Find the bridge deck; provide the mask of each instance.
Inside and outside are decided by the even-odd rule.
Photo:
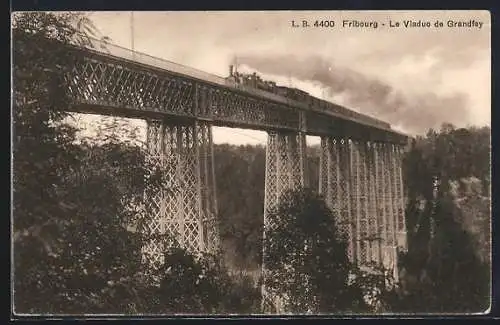
[[[146,69],[153,68],[158,71],[163,71],[171,75],[176,76],[181,80],[190,80],[198,85],[192,88],[208,87],[206,98],[221,90],[226,93],[224,98],[217,94],[219,98],[215,100],[215,104],[209,101],[202,105],[220,105],[219,111],[224,110],[223,105],[243,105],[237,113],[233,107],[232,111],[224,114],[234,116],[240,115],[237,119],[230,120],[227,115],[221,119],[212,119],[216,125],[225,125],[236,126],[245,120],[241,119],[241,110],[256,110],[251,113],[245,112],[246,116],[253,114],[254,120],[259,114],[259,123],[249,123],[250,128],[257,124],[265,129],[275,127],[282,128],[277,121],[282,120],[290,120],[287,125],[283,123],[283,129],[299,129],[300,120],[307,120],[307,131],[311,134],[328,133],[333,127],[345,129],[358,126],[363,129],[362,133],[367,133],[366,129],[370,129],[371,133],[383,134],[397,142],[404,142],[407,136],[391,129],[389,124],[369,116],[358,113],[330,102],[330,109],[315,108],[303,103],[268,92],[233,83],[222,77],[169,61],[138,52],[96,39],[91,39],[93,45],[86,48],[87,52],[105,58],[112,59],[116,65],[127,65],[142,66]],[[84,99],[82,103],[89,107],[99,106],[100,100],[89,101]],[[247,103],[249,98],[264,100],[263,104]],[[227,100],[228,94],[235,94],[237,99]],[[276,123],[263,123],[269,119],[268,115],[272,115],[272,119]],[[208,116],[194,113],[201,119]],[[195,98],[193,106],[200,105]],[[109,90],[105,89],[105,96],[109,96]],[[175,116],[176,112],[169,112],[169,115]],[[103,81],[96,81],[95,84],[99,85]],[[136,85],[127,87],[137,89]],[[103,91],[99,91],[99,96],[102,96]],[[314,132],[321,129],[328,131]],[[270,106],[264,103],[275,103]],[[197,96],[191,92],[189,96]],[[148,94],[148,99],[154,96]],[[109,97],[104,102],[110,102]],[[111,107],[118,105],[104,105]],[[143,113],[148,110],[143,108]],[[241,125],[242,128],[249,125]],[[181,117],[186,114],[180,113]],[[95,66],[92,70],[96,70]]]

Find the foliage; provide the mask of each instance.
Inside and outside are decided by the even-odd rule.
[[[147,162],[144,153],[135,141],[127,142],[117,140],[123,129],[100,142],[76,141],[75,129],[63,123],[70,101],[65,90],[65,75],[81,56],[67,48],[68,44],[90,45],[93,28],[85,15],[72,13],[20,13],[13,17],[13,187],[14,303],[16,313],[236,313],[257,312],[260,293],[248,277],[232,276],[216,256],[194,256],[179,248],[166,252],[166,265],[160,270],[161,286],[156,288],[148,280],[141,258],[141,244],[149,238],[141,232],[145,222],[142,204],[145,180],[152,191],[162,184],[162,172]],[[287,193],[283,204],[274,216],[277,227],[266,249],[269,254],[266,265],[273,274],[267,286],[278,293],[290,293],[289,308],[295,311],[337,312],[341,311],[364,312],[373,310],[366,304],[366,297],[378,303],[377,310],[446,312],[453,311],[478,311],[486,309],[489,279],[489,219],[490,156],[489,128],[456,128],[445,124],[439,132],[430,130],[426,136],[418,138],[404,160],[405,184],[408,197],[407,221],[409,252],[401,257],[401,291],[385,290],[386,277],[364,272],[350,265],[347,259],[345,243],[339,238],[334,216],[321,199],[309,190]],[[261,261],[262,210],[264,197],[265,151],[263,147],[241,146],[215,146],[216,159],[217,186],[224,247],[235,249],[225,255],[236,269],[258,269]],[[317,155],[310,158],[309,180],[317,179]],[[433,191],[433,179],[436,175],[442,183],[437,198]],[[467,181],[477,178],[480,190],[467,190]],[[117,128],[113,121],[108,127]]]
[[[79,57],[76,52],[68,51],[67,44],[90,45],[86,36],[92,28],[85,16],[80,14],[24,13],[15,16],[13,31],[14,43],[14,223],[15,313],[53,313],[57,314],[167,312],[210,312],[227,309],[243,312],[255,305],[256,289],[247,283],[231,279],[213,258],[205,257],[198,259],[179,248],[168,253],[160,288],[154,287],[146,276],[145,267],[141,262],[141,245],[149,236],[143,232],[138,232],[144,224],[142,202],[145,180],[150,191],[162,184],[162,173],[144,159],[144,153],[135,141],[124,142],[119,138],[123,133],[116,118],[107,123],[106,129],[115,130],[111,135],[101,132],[91,141],[75,138],[76,130],[65,123],[69,115],[65,111],[71,103],[64,90],[64,76]]]
[[[232,285],[229,288],[224,299],[224,307],[223,311],[227,313],[246,314],[256,314],[261,313],[261,288],[256,285],[252,276],[247,274],[238,273],[230,276]]]
[[[37,306],[43,312],[69,313],[121,311],[122,307],[113,305],[120,299],[112,299],[121,286],[125,286],[140,271],[140,235],[127,229],[137,214],[123,203],[138,200],[136,189],[140,190],[137,174],[126,174],[124,168],[112,168],[118,162],[128,162],[131,167],[136,166],[138,153],[132,148],[126,148],[109,145],[102,147],[80,147],[80,151],[74,148],[73,153],[78,155],[81,163],[72,165],[71,169],[60,176],[57,207],[61,207],[60,215],[51,214],[55,220],[48,220],[41,225],[33,224],[36,230],[19,239],[15,246],[16,278],[19,284],[16,288],[16,297],[29,300],[16,304],[16,308],[23,310],[23,306]],[[35,238],[41,240],[44,245],[35,250],[32,242]],[[49,201],[38,209],[54,208]],[[15,215],[16,221],[25,216],[17,211]],[[38,303],[29,299],[37,299]]]
[[[225,253],[225,257],[232,268],[240,270],[259,270],[262,258],[262,243],[264,194],[265,164],[265,146],[240,146],[223,144],[215,146],[215,170],[217,185],[218,206],[221,223],[220,233]],[[319,157],[317,147],[309,147],[308,152],[308,178],[311,183],[311,188],[317,188]]]
[[[78,187],[70,175],[83,167],[80,163],[86,151],[74,144],[75,129],[59,123],[67,114],[62,111],[69,106],[69,99],[64,91],[64,74],[79,57],[66,50],[65,44],[75,43],[84,44],[88,39],[79,28],[90,29],[86,16],[78,14],[23,13],[14,15],[13,28],[13,63],[14,87],[13,114],[13,139],[14,173],[13,178],[14,200],[14,258],[15,276],[14,280],[16,312],[84,312],[77,300],[83,296],[89,301],[93,300],[92,294],[106,289],[107,274],[95,274],[89,263],[101,264],[105,271],[121,273],[120,261],[107,260],[107,256],[129,244],[134,239],[129,236],[116,237],[95,246],[95,240],[100,240],[108,229],[98,227],[104,224],[113,229],[117,224],[101,218],[111,218],[118,205],[108,182],[98,181],[92,176],[85,188]],[[111,196],[104,205],[103,196],[98,195],[101,189]],[[130,244],[123,259],[128,259],[128,254],[134,250]],[[89,233],[89,229],[99,229],[99,235]],[[122,241],[122,246],[114,244],[113,240]],[[103,210],[94,209],[99,202]],[[61,304],[68,307],[64,310],[60,309]]]
[[[489,268],[487,264],[481,261],[475,253],[470,234],[454,219],[452,204],[448,198],[442,198],[437,204],[433,217],[436,221],[434,236],[428,235],[420,242],[424,244],[425,249],[415,249],[411,247],[408,253],[401,258],[401,279],[402,293],[399,299],[393,302],[393,311],[446,313],[459,312],[480,312],[487,309],[489,297]],[[418,232],[425,232],[424,227]]]
[[[13,102],[14,146],[14,188],[15,192],[14,209],[24,218],[18,218],[14,224],[16,231],[24,230],[34,223],[42,224],[47,221],[47,217],[63,213],[57,203],[57,189],[60,179],[61,170],[66,170],[79,159],[74,153],[73,138],[75,130],[65,126],[55,126],[53,122],[58,121],[67,116],[61,110],[68,106],[69,101],[65,94],[57,90],[64,88],[62,77],[58,72],[64,73],[64,67],[58,63],[71,61],[66,52],[58,46],[47,47],[47,43],[39,41],[54,29],[61,30],[57,34],[58,40],[68,42],[77,34],[77,30],[72,27],[73,21],[79,17],[67,16],[57,17],[53,14],[27,13],[15,16],[13,32],[14,45],[13,54],[13,86],[14,98]],[[39,211],[23,211],[27,208],[34,209],[38,208]],[[40,55],[44,52],[50,52],[54,55]]]
[[[420,312],[478,312],[486,310],[489,297],[489,260],[490,244],[488,235],[490,231],[489,192],[489,157],[490,153],[489,136],[490,131],[488,127],[479,128],[455,129],[453,125],[445,124],[438,133],[431,129],[425,137],[417,138],[404,160],[404,166],[408,197],[408,204],[406,214],[408,234],[408,252],[402,255],[400,260],[401,278],[401,293],[391,302],[393,311]],[[437,186],[432,182],[435,176],[439,180],[437,191],[433,191]]]
[[[269,221],[272,226],[265,244],[265,266],[268,273],[266,280],[266,288],[271,294],[284,297],[285,310],[291,311],[295,313],[325,313],[370,310],[363,297],[364,293],[361,284],[366,277],[358,276],[356,281],[350,281],[351,277],[362,273],[351,265],[348,259],[346,242],[339,234],[334,215],[321,198],[314,191],[307,189],[285,192],[280,199],[281,203],[275,212],[268,215]]]
[[[207,254],[193,255],[183,249],[174,246],[165,253],[165,265],[158,271],[161,278],[160,287],[156,289],[159,305],[152,310],[157,313],[196,314],[241,313],[248,312],[260,299],[260,292],[243,279],[232,278],[228,273],[219,254]]]
[[[386,270],[383,266],[373,265],[370,270],[363,270],[357,266],[353,266],[350,273],[350,286],[352,290],[356,290],[356,294],[363,296],[363,303],[358,303],[349,310],[348,311],[352,313],[362,314],[383,313],[391,312],[395,301],[398,299],[399,287],[392,277],[392,270]]]
[[[220,230],[222,242],[226,252],[225,257],[232,266],[241,269],[254,269],[259,267],[261,259],[262,219],[264,196],[265,152],[264,147],[216,145],[214,150],[215,156],[215,174],[224,176],[216,178],[216,185],[221,229]]]
[[[482,193],[488,196],[490,180],[490,135],[491,131],[489,127],[473,127],[456,129],[453,125],[444,124],[439,132],[430,128],[425,137],[418,137],[413,141],[411,150],[406,155],[404,161],[405,181],[405,191],[410,198],[421,194],[427,200],[432,199],[432,177],[439,176],[442,186],[441,190],[445,192],[449,190],[448,181],[457,180],[473,176],[481,181],[483,185]]]

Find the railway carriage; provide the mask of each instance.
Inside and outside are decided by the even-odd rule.
[[[233,66],[230,64],[229,71],[229,75],[226,79],[230,85],[243,85],[246,87],[257,89],[278,95],[307,105],[311,110],[329,112],[339,114],[354,119],[360,120],[372,125],[375,125],[379,127],[390,129],[390,124],[384,122],[374,118],[364,115],[327,101],[310,95],[309,93],[299,89],[283,86],[278,86],[275,82],[263,80],[260,76],[255,73],[249,74],[244,74],[233,70]]]

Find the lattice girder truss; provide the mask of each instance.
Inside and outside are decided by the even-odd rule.
[[[397,247],[406,248],[406,237],[402,174],[401,147],[393,144],[352,140],[326,136],[321,138],[321,145],[319,173],[319,191],[323,196],[328,206],[334,211],[339,225],[340,235],[347,239],[349,246],[349,259],[361,266],[369,266],[382,265],[389,269],[395,270],[397,265]]]
[[[248,87],[236,86],[224,79],[216,76],[210,76],[198,71],[193,74],[177,71],[187,69],[176,64],[171,72],[168,67],[156,66],[157,59],[138,53],[129,52],[125,57],[116,56],[91,50],[77,50],[82,60],[75,60],[74,65],[65,77],[67,84],[66,89],[74,104],[69,109],[73,111],[120,115],[143,118],[164,118],[170,116],[193,117],[212,121],[214,125],[233,126],[262,129],[266,131],[270,129],[287,130],[298,132],[307,129],[308,134],[327,136],[335,134],[345,137],[374,141],[402,143],[406,141],[406,136],[390,131],[387,124],[366,116],[361,116],[336,105],[315,105],[313,110],[307,105]],[[300,124],[300,114],[307,114],[303,128]],[[145,62],[134,62],[134,54],[146,60]]]
[[[295,130],[299,130],[300,116],[299,110],[265,99],[247,95],[205,82],[200,82],[161,70],[125,62],[115,58],[89,54],[89,56],[74,66],[71,74],[67,76],[68,90],[75,104],[85,107],[97,109],[97,107],[116,109],[132,116],[147,117],[153,114],[160,114],[192,118],[209,119],[218,124],[246,126],[260,129],[275,128]]]
[[[371,236],[375,237],[377,243],[371,253],[372,258],[371,262],[385,267],[386,269],[393,270],[395,279],[397,279],[397,263],[398,241],[397,237],[398,227],[397,221],[398,215],[398,208],[403,199],[402,186],[399,191],[397,187],[403,185],[396,177],[396,170],[401,167],[395,159],[394,152],[395,148],[391,143],[368,143],[368,160],[371,167],[369,175],[371,175],[369,183],[370,197],[375,198],[371,200],[370,215],[373,216],[371,224]]]
[[[349,140],[344,138],[321,137],[319,176],[319,192],[324,198],[327,205],[331,208],[335,215],[340,235],[348,243],[348,255],[351,260],[354,258],[356,247],[355,239],[354,235],[355,231],[355,221],[351,216],[350,169]]]
[[[264,228],[263,241],[271,240],[266,234],[272,233],[274,226],[268,218],[268,215],[276,211],[285,192],[289,190],[307,186],[306,169],[306,143],[305,134],[300,132],[268,132],[268,136],[266,152],[265,186],[264,219]],[[284,297],[272,297],[267,293],[264,284],[262,287],[262,307],[265,312],[282,312],[281,307]],[[262,269],[264,280],[266,276],[266,255],[265,246],[264,244]]]
[[[395,175],[396,198],[397,214],[397,246],[404,250],[407,250],[407,235],[405,215],[405,208],[406,204],[404,198],[404,186],[403,181],[402,160],[403,150],[402,146],[398,145],[393,145],[394,160],[393,160],[395,165],[394,169]]]
[[[147,125],[147,162],[157,177],[149,179],[150,184],[146,184],[145,203],[146,222],[143,231],[148,235],[159,237],[163,235],[168,235],[176,240],[180,245],[193,253],[208,252],[216,250],[219,244],[217,217],[217,207],[215,195],[215,179],[213,165],[213,149],[211,125],[205,122],[196,121],[182,125],[150,120]],[[168,242],[165,238],[151,238],[143,245],[143,256],[145,261],[154,264],[162,263],[165,249]]]
[[[266,152],[265,189],[264,216],[265,216],[275,209],[279,204],[281,195],[286,191],[290,189],[294,189],[302,186],[306,186],[306,177],[305,173],[306,163],[306,152],[305,134],[298,132],[291,133],[269,132],[268,136]]]

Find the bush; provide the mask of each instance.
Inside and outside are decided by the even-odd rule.
[[[333,212],[327,207],[322,198],[310,189],[301,189],[284,193],[280,201],[282,202],[274,213],[268,214],[270,229],[266,235],[265,250],[265,258],[266,276],[265,283],[266,291],[273,296],[284,297],[285,311],[296,313],[330,313],[350,311],[366,311],[370,310],[363,297],[365,293],[360,285],[362,277],[358,275],[358,281],[348,280],[355,274],[363,274],[356,267],[349,262],[347,254],[347,244],[338,232]]]

